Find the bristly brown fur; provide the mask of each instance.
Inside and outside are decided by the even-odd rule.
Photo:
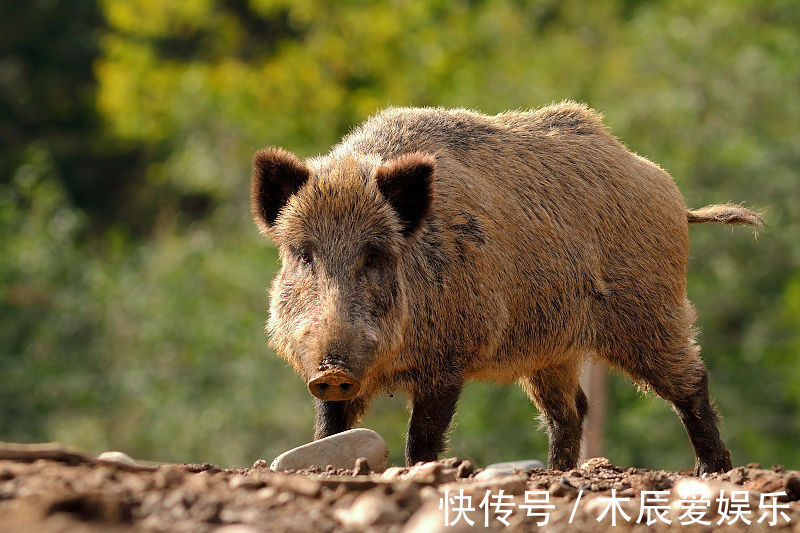
[[[640,387],[654,391],[672,404],[683,422],[696,453],[696,473],[730,469],[730,457],[719,435],[708,389],[708,376],[695,341],[695,312],[685,293],[689,244],[688,221],[761,225],[760,216],[739,206],[715,206],[689,211],[669,174],[655,164],[629,151],[609,133],[600,116],[580,103],[564,102],[540,109],[489,116],[463,109],[391,108],[376,114],[345,137],[329,154],[302,161],[280,149],[269,149],[256,156],[253,175],[253,211],[260,228],[279,245],[283,267],[272,283],[269,326],[272,345],[306,380],[332,361],[360,382],[358,397],[342,402],[317,402],[317,439],[354,426],[380,389],[402,389],[410,395],[412,410],[406,451],[408,464],[435,458],[445,445],[445,436],[461,390],[466,380],[518,381],[539,409],[550,437],[549,465],[564,470],[576,466],[587,404],[578,379],[584,360],[597,357],[628,374]]]
[[[715,204],[696,209],[687,210],[687,220],[689,224],[700,223],[719,223],[733,225],[750,225],[758,228],[764,225],[762,217],[757,213],[739,205],[729,204]]]

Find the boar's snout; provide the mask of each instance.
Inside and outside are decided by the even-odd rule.
[[[328,401],[340,401],[352,399],[356,396],[360,388],[360,381],[347,372],[339,368],[332,368],[320,372],[308,381],[308,388],[313,395],[321,400]]]

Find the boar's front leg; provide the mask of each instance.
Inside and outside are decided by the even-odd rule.
[[[579,458],[584,420],[588,411],[588,401],[579,384],[578,366],[576,362],[555,368],[547,368],[521,381],[523,388],[540,411],[540,416],[549,434],[548,468],[565,471],[576,467]]]
[[[445,436],[454,413],[457,401],[463,387],[463,381],[459,380],[454,384],[417,390],[412,393],[412,410],[406,444],[406,464],[411,466],[419,462],[435,461],[444,448],[446,440]]]
[[[316,440],[351,429],[358,422],[365,411],[368,403],[366,399],[356,398],[355,399],[342,401],[326,401],[315,399],[316,417],[314,439]]]

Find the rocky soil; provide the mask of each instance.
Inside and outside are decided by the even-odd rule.
[[[367,463],[359,460],[353,469],[318,469],[290,472],[274,472],[261,460],[251,468],[225,469],[210,465],[143,465],[112,455],[101,461],[61,450],[40,452],[6,453],[0,461],[0,532],[78,532],[121,531],[247,533],[261,531],[333,532],[348,531],[402,532],[469,531],[486,528],[501,531],[530,531],[545,527],[551,531],[739,530],[800,532],[800,473],[776,467],[768,469],[752,464],[701,479],[678,473],[619,467],[602,458],[590,459],[577,469],[564,472],[536,468],[524,473],[506,468],[481,470],[467,460],[451,458],[409,468],[391,467],[382,473],[371,473]],[[653,523],[647,526],[647,509],[641,513],[643,495]],[[665,491],[652,495],[645,491]]]

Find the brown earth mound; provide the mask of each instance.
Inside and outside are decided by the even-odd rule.
[[[701,479],[678,473],[616,467],[603,458],[590,459],[579,468],[565,472],[542,469],[487,479],[467,461],[452,458],[409,468],[392,467],[383,474],[364,473],[365,464],[357,465],[358,472],[340,470],[275,473],[260,460],[253,468],[224,469],[211,465],[171,465],[149,466],[103,463],[78,454],[50,454],[48,459],[28,457],[0,460],[0,532],[124,531],[245,533],[260,531],[334,532],[347,531],[406,532],[451,531],[493,530],[530,531],[546,525],[554,531],[651,530],[723,530],[800,531],[800,473],[776,467],[769,470],[753,464]]]

